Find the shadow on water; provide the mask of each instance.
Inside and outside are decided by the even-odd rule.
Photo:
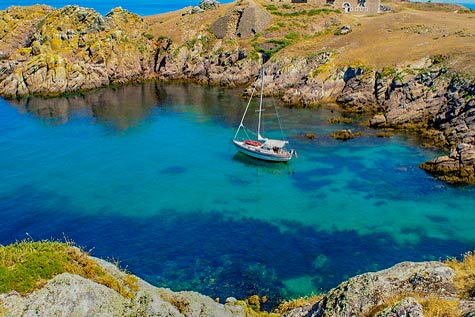
[[[273,174],[287,174],[291,175],[295,173],[291,162],[281,163],[283,162],[269,162],[253,158],[239,152],[237,152],[233,157],[233,161],[238,162],[249,168],[254,168],[258,172]]]
[[[162,210],[154,217],[131,217],[119,216],[108,210],[99,215],[87,215],[68,206],[68,200],[55,194],[36,192],[34,188],[22,187],[7,197],[0,197],[0,216],[4,229],[0,231],[0,243],[5,244],[24,238],[27,231],[34,239],[61,238],[65,235],[87,249],[94,248],[94,256],[117,258],[132,272],[156,285],[169,287],[175,290],[195,290],[210,296],[224,299],[229,296],[244,298],[252,294],[267,295],[270,299],[269,305],[274,305],[284,297],[302,295],[289,292],[282,281],[307,276],[311,277],[314,290],[328,290],[350,276],[364,272],[382,269],[404,260],[431,260],[450,255],[460,254],[470,249],[468,245],[459,242],[426,237],[422,228],[414,228],[414,233],[419,236],[418,242],[400,246],[389,234],[375,233],[362,235],[354,231],[331,231],[319,230],[295,221],[287,221],[275,224],[251,218],[231,219],[217,211],[213,212],[192,211],[181,213],[175,210]]]
[[[147,121],[155,108],[168,107],[174,111],[184,111],[183,105],[190,105],[185,110],[203,115],[214,119],[219,123],[234,125],[239,119],[241,108],[235,105],[238,91],[216,87],[203,87],[190,84],[164,84],[156,82],[150,82],[139,85],[131,85],[99,89],[90,92],[74,94],[55,98],[31,97],[18,100],[7,100],[9,104],[19,108],[20,112],[30,113],[36,117],[44,120],[48,123],[55,125],[65,124],[73,119],[82,118],[95,118],[96,122],[120,131],[123,131]]]

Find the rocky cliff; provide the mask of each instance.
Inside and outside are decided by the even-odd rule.
[[[93,10],[72,6],[68,6],[58,10],[43,6],[33,7],[12,7],[0,13],[0,24],[5,33],[0,35],[2,56],[0,63],[0,94],[6,97],[15,97],[29,95],[54,95],[140,80],[151,77],[154,69],[154,54],[156,47],[147,32],[146,25],[142,18],[119,8],[112,11],[104,17]]]
[[[404,262],[382,271],[356,276],[340,284],[326,294],[306,300],[300,299],[283,303],[271,313],[259,311],[259,299],[256,295],[242,302],[230,297],[222,304],[195,292],[173,292],[167,289],[157,288],[138,278],[120,270],[114,265],[88,255],[69,245],[55,242],[23,242],[5,247],[0,246],[0,271],[3,277],[0,282],[0,316],[188,316],[214,316],[218,317],[235,316],[339,317],[350,316],[427,316],[467,317],[475,315],[475,284],[474,280],[475,258],[474,254],[467,254],[463,261],[452,260],[447,262]],[[45,280],[40,277],[46,275],[51,276]]]
[[[425,170],[450,183],[475,183],[475,80],[473,58],[475,51],[474,35],[470,30],[475,28],[474,14],[457,6],[401,3],[387,3],[393,11],[379,16],[363,17],[345,15],[335,8],[321,8],[312,4],[286,5],[260,0],[241,0],[231,4],[182,11],[144,18],[118,8],[103,17],[93,10],[70,6],[57,10],[45,6],[12,7],[0,13],[0,95],[11,98],[29,95],[56,95],[116,84],[153,79],[162,80],[189,80],[204,84],[230,86],[244,85],[248,89],[259,84],[254,81],[261,65],[266,61],[266,95],[277,96],[290,106],[312,106],[335,101],[348,111],[369,112],[375,115],[370,124],[375,128],[387,127],[417,131],[428,138],[430,145],[452,150],[450,154],[421,165]]]

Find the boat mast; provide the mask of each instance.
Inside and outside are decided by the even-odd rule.
[[[261,124],[262,108],[263,100],[264,82],[264,66],[262,66],[261,77],[261,89],[260,100],[259,109],[258,124],[258,128],[257,135],[258,141],[262,139],[260,132],[261,128]]]

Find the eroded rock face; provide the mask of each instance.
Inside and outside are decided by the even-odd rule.
[[[56,95],[69,92],[91,89],[112,84],[117,84],[154,77],[154,53],[157,45],[146,34],[146,25],[140,17],[119,8],[113,10],[104,17],[91,9],[69,6],[56,10],[41,5],[31,7],[12,7],[0,13],[0,19],[9,30],[4,34],[1,49],[10,61],[2,61],[0,76],[0,94],[7,97],[16,97],[35,94],[44,95]],[[23,18],[11,27],[6,22],[18,16]]]
[[[456,292],[455,287],[451,281],[455,274],[453,270],[442,263],[438,262],[425,262],[421,263],[403,262],[381,272],[363,274],[349,279],[330,291],[322,300],[318,302],[306,316],[309,317],[339,317],[364,316],[370,312],[376,307],[384,303],[390,298],[402,294],[414,292],[419,292],[423,294],[436,294],[440,296],[453,296]]]
[[[340,95],[338,96],[337,101],[342,104],[344,108],[359,112],[368,111],[375,111],[377,108],[377,101],[374,93],[375,81],[375,71],[358,68],[348,67],[344,74],[345,85]]]

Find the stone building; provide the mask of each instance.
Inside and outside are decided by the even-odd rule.
[[[275,0],[272,2],[295,3],[306,3],[321,6],[332,6],[333,8],[342,10],[344,12],[356,14],[376,14],[380,12],[381,0]]]

